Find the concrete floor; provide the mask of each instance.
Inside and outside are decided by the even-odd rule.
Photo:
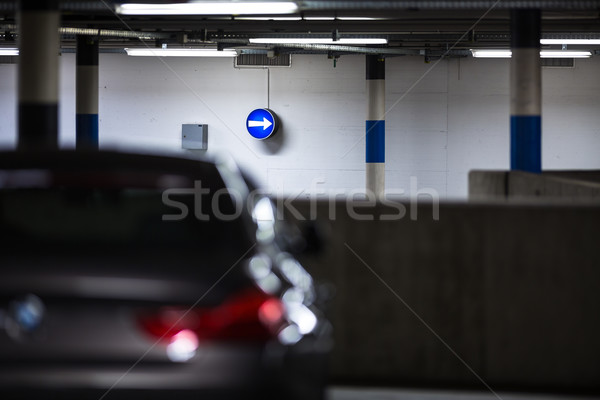
[[[497,396],[490,392],[472,392],[427,390],[395,389],[363,388],[341,387],[333,387],[328,390],[328,395],[327,400],[574,400],[572,399],[585,400],[600,399],[600,397],[577,397],[565,395],[542,395],[510,393],[497,393]]]

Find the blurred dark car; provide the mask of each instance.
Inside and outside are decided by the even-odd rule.
[[[241,174],[229,163],[107,152],[66,152],[0,153],[0,398],[85,398],[104,399],[129,398],[276,399],[322,399],[325,381],[326,357],[330,342],[330,326],[320,313],[312,278],[290,253],[289,244],[302,242],[278,218],[270,199],[250,192]]]

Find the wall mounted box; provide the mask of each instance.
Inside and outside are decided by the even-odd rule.
[[[205,124],[182,124],[182,149],[203,150],[207,150],[207,137],[208,133],[207,130],[208,126]]]

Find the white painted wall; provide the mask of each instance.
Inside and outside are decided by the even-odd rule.
[[[364,188],[365,56],[343,56],[334,69],[332,61],[321,55],[293,55],[292,68],[271,68],[270,106],[281,118],[284,128],[272,139],[263,143],[252,139],[245,131],[245,118],[253,108],[267,107],[267,71],[260,69],[234,69],[232,59],[162,59],[130,57],[114,54],[102,54],[100,58],[100,143],[103,148],[133,148],[143,151],[181,151],[181,123],[205,123],[209,125],[209,152],[228,152],[273,193],[305,195],[320,190],[347,191]],[[465,199],[467,194],[467,174],[470,169],[505,169],[509,168],[508,60],[455,59],[425,64],[422,58],[399,57],[387,59],[386,186],[390,191],[409,190],[411,176],[417,177],[419,187],[435,188],[443,198]],[[600,73],[600,57],[589,60],[577,60],[574,69],[544,69],[543,169],[600,169]],[[60,144],[65,148],[74,146],[75,56],[65,53],[61,58]],[[0,147],[15,146],[16,65],[0,65]]]

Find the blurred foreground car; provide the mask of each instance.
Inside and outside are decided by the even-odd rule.
[[[289,232],[284,235],[269,199],[252,195],[240,173],[225,163],[107,152],[84,153],[68,152],[31,153],[1,153],[0,163],[0,398],[83,398],[104,399],[129,398],[276,399],[322,399],[325,376],[325,359],[330,343],[329,326],[319,311],[312,278],[285,248],[291,242]]]

